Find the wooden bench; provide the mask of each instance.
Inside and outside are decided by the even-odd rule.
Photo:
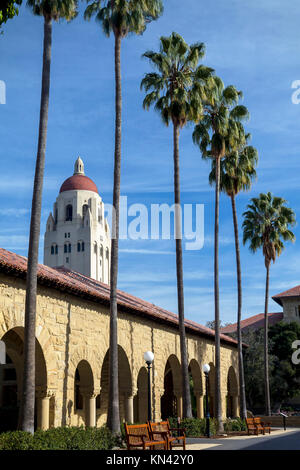
[[[259,428],[263,428],[263,434],[265,434],[265,431],[268,431],[270,435],[271,431],[271,423],[266,423],[262,421],[260,417],[255,417],[254,420],[254,424]]]
[[[262,422],[260,417],[256,417],[254,418],[246,418],[246,423],[247,427],[248,435],[252,432],[257,435],[260,433],[264,435],[266,431],[269,431],[269,435],[271,431],[271,428],[270,423],[266,423]]]
[[[142,448],[143,450],[150,449],[154,450],[155,448],[159,448],[166,450],[168,445],[166,437],[162,437],[158,440],[153,441],[150,435],[150,430],[148,424],[131,425],[125,424],[125,432],[127,447],[128,450]]]
[[[167,441],[167,449],[170,450],[175,447],[181,447],[182,445],[184,451],[186,448],[186,434],[185,429],[181,428],[171,428],[168,420],[160,422],[148,422],[150,429],[151,437],[153,440],[157,440],[166,439]]]
[[[254,421],[254,418],[246,418],[246,422],[248,434],[249,436],[251,432],[252,433],[256,435],[258,435],[260,431],[263,433],[263,429],[258,429],[258,428]]]

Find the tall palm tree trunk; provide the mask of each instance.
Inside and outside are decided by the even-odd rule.
[[[178,307],[179,323],[181,358],[182,382],[183,404],[183,417],[192,417],[191,401],[189,380],[188,365],[185,328],[184,321],[184,299],[183,276],[182,246],[181,233],[181,219],[180,196],[180,185],[179,162],[179,126],[176,124],[173,125],[174,151],[174,184],[175,206],[175,220],[176,254],[177,287]]]
[[[119,397],[118,370],[118,344],[117,321],[117,289],[118,267],[119,224],[120,177],[121,175],[121,134],[122,112],[121,68],[121,37],[119,33],[115,33],[115,141],[114,164],[113,211],[112,229],[111,252],[110,285],[110,336],[109,359],[109,399],[107,421],[107,425],[112,432],[116,433],[120,432]]]
[[[47,134],[48,115],[50,84],[51,49],[52,37],[52,20],[45,17],[44,26],[43,62],[39,128],[38,144],[33,193],[31,215],[28,256],[28,266],[26,286],[25,315],[24,359],[24,370],[22,396],[20,415],[20,426],[22,430],[34,433],[35,386],[35,338],[36,316],[37,274],[39,244],[41,212],[45,157]]]
[[[219,207],[220,185],[220,158],[219,155],[216,159],[216,176],[215,199],[215,229],[214,252],[214,286],[215,308],[215,411],[218,424],[218,433],[222,433],[223,431],[221,392],[221,375],[220,352],[220,325],[219,302]]]
[[[270,394],[269,379],[269,373],[268,350],[268,309],[269,287],[269,278],[270,262],[266,262],[266,279],[265,300],[264,323],[264,367],[265,389],[265,397],[266,415],[271,416]]]
[[[241,324],[242,302],[242,292],[241,269],[240,253],[239,240],[238,227],[237,214],[235,200],[235,196],[232,192],[231,197],[232,208],[235,240],[236,259],[237,277],[238,302],[237,323],[238,352],[239,379],[240,405],[240,416],[243,420],[247,417],[246,406],[245,383],[244,376],[243,356],[242,345]]]

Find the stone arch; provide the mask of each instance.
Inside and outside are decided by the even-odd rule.
[[[227,390],[226,411],[227,417],[234,418],[238,416],[238,383],[236,374],[234,369],[231,365],[228,370],[227,379]]]
[[[199,407],[202,407],[201,403],[202,403],[203,392],[202,377],[200,366],[196,359],[192,359],[189,364],[190,387],[191,391],[191,400],[193,416],[202,417],[202,409]]]
[[[182,417],[182,396],[181,373],[181,366],[177,357],[173,354],[167,359],[164,374],[164,393],[161,398],[161,415],[163,419],[173,416],[177,416]]]
[[[146,368],[144,366],[140,368],[137,380],[137,393],[134,399],[134,421],[141,423],[146,422],[148,418],[148,373]]]
[[[0,422],[8,429],[16,429],[18,423],[23,379],[24,343],[24,327],[18,326],[7,330],[5,334],[0,339],[5,345],[6,352],[5,363],[0,365]],[[44,405],[46,399],[49,406],[47,368],[43,350],[39,341],[36,339],[35,349],[36,349],[35,359],[36,365],[35,384],[36,390],[35,423],[35,427],[49,427],[49,407]]]
[[[120,421],[134,422],[133,409],[133,398],[132,375],[128,358],[124,349],[118,344],[118,365],[119,395]],[[100,397],[100,409],[101,421],[104,421],[106,418],[108,406],[109,382],[109,349],[104,358],[102,366],[100,384],[101,388]]]
[[[87,360],[83,359],[78,364],[75,371],[74,384],[74,412],[82,416],[84,420],[85,425],[90,426],[96,426],[96,405],[95,401],[96,395],[94,388],[94,378],[92,370],[90,364]]]

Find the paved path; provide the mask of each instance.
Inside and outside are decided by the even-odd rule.
[[[276,431],[271,431],[271,435],[247,436],[239,436],[230,438],[212,439],[187,439],[187,450],[244,450],[300,450],[300,430],[299,429],[291,429]]]

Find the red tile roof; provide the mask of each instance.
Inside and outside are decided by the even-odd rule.
[[[51,268],[40,263],[38,266],[38,284],[50,287],[78,296],[84,297],[85,299],[104,304],[109,306],[110,298],[110,290],[108,285],[83,275],[77,272],[69,270],[63,267],[57,268]],[[164,309],[120,290],[118,290],[117,299],[121,311],[128,311],[133,314],[141,316],[147,317],[158,322],[166,323],[172,326],[178,326],[178,316],[175,314]],[[23,278],[26,277],[27,267],[27,258],[0,248],[0,271],[10,275]],[[187,331],[202,336],[208,337],[213,341],[215,334],[213,330],[190,320],[185,319],[185,324]],[[233,339],[222,334],[220,334],[221,342],[230,344],[235,347],[238,343]]]
[[[60,189],[60,193],[71,190],[85,190],[92,191],[98,193],[98,190],[96,184],[88,177],[84,175],[80,174],[75,174],[65,180]]]
[[[262,313],[253,316],[241,321],[241,330],[245,330],[249,328],[256,329],[262,328],[264,325],[264,314]],[[282,320],[283,316],[283,312],[278,312],[274,313],[268,313],[268,319],[269,327],[277,323]],[[228,334],[237,332],[237,323],[236,323],[223,327],[220,331],[224,334]]]
[[[281,299],[287,297],[296,297],[300,296],[300,285],[285,291],[272,297],[272,299],[282,306],[282,302]]]

